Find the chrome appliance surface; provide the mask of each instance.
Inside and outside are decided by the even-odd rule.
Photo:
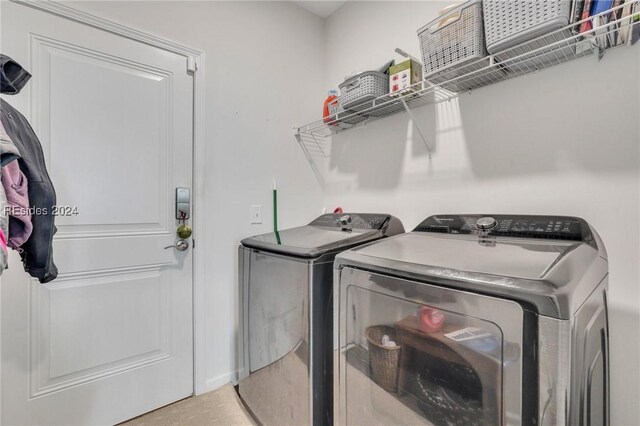
[[[609,402],[609,338],[607,304],[608,279],[604,278],[587,300],[569,320],[561,320],[543,316],[539,316],[539,399],[540,415],[539,424],[544,426],[584,424],[599,425],[608,425],[610,421]]]
[[[239,249],[239,294],[240,312],[238,334],[238,391],[244,403],[262,425],[280,425],[284,423],[299,425],[324,425],[332,423],[332,381],[333,373],[332,342],[333,306],[331,296],[332,265],[335,255],[342,250],[404,231],[401,223],[393,216],[381,214],[349,214],[349,229],[346,229],[344,215],[329,214],[318,217],[308,225],[279,232],[280,244],[274,232],[245,239]]]
[[[367,404],[349,392],[347,373],[352,366],[347,362],[347,354],[362,341],[347,324],[355,318],[367,324],[367,314],[375,302],[356,302],[359,289],[392,297],[386,303],[375,305],[377,318],[387,318],[388,323],[398,320],[401,303],[414,303],[494,323],[503,334],[503,342],[520,344],[519,373],[514,373],[513,362],[503,368],[504,385],[498,396],[502,403],[501,424],[609,424],[608,382],[607,253],[597,232],[582,219],[572,217],[505,215],[439,215],[428,218],[412,232],[355,248],[338,255],[334,264],[335,308],[340,316],[336,339],[336,352],[335,413],[337,424],[354,424],[356,413],[350,420],[348,411],[359,407],[366,413]],[[399,413],[411,403],[398,404],[398,395],[391,398],[378,386],[369,399],[377,401],[377,411]],[[390,422],[427,423],[424,418],[410,416],[404,419],[392,416]],[[513,303],[522,308],[519,317],[501,307],[499,303]],[[514,327],[521,329],[520,342],[509,335]],[[520,388],[510,375],[520,375]],[[365,375],[363,382],[374,388],[373,382]],[[487,299],[496,305],[489,309]]]
[[[242,246],[278,253],[309,258],[315,258],[325,253],[338,251],[387,236],[405,232],[402,224],[398,219],[390,215],[382,214],[339,214],[326,214],[319,217],[307,225],[279,231],[280,242],[274,232],[246,238],[241,241]]]
[[[541,315],[567,319],[580,307],[606,274],[608,269],[606,250],[598,234],[585,222],[584,240],[525,237],[529,231],[523,233],[522,237],[510,230],[513,235],[502,236],[499,232],[484,234],[482,229],[470,228],[468,233],[457,232],[445,233],[446,229],[458,231],[453,225],[454,221],[464,223],[460,228],[465,227],[483,217],[478,215],[452,216],[440,215],[429,218],[414,231],[391,238],[376,244],[366,245],[344,253],[336,259],[336,265],[366,266],[367,269],[393,273],[410,278],[420,278],[468,290],[506,297],[533,304]],[[430,231],[425,228],[431,226],[434,217],[447,225],[435,226]],[[576,218],[563,218],[575,223]],[[492,215],[498,220],[506,216]]]

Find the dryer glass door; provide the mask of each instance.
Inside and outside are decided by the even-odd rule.
[[[338,414],[341,424],[434,424],[453,425],[494,424],[519,422],[520,366],[522,311],[516,303],[474,294],[345,268],[340,281],[339,369]],[[505,388],[515,388],[516,397],[505,401]],[[513,318],[498,322],[495,315],[501,312]],[[506,336],[501,323],[507,326],[510,336]]]

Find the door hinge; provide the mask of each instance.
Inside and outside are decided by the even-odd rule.
[[[187,57],[187,71],[191,73],[195,73],[198,69],[198,65],[196,57],[192,56],[188,56],[190,57]]]

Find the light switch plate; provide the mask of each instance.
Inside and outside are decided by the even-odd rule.
[[[250,208],[250,223],[253,224],[261,224],[262,222],[262,206],[260,205],[251,205]]]

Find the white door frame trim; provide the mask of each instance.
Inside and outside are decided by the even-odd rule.
[[[196,248],[194,239],[193,248],[193,328],[194,356],[194,394],[198,395],[207,391],[206,380],[206,335],[205,331],[206,319],[205,299],[206,293],[206,257],[205,231],[206,219],[205,178],[205,51],[192,48],[155,35],[144,32],[110,21],[51,0],[43,1],[11,0],[16,3],[46,12],[158,48],[180,55],[185,57],[185,72],[195,64],[193,95],[193,162],[192,191],[193,227],[198,238]]]

